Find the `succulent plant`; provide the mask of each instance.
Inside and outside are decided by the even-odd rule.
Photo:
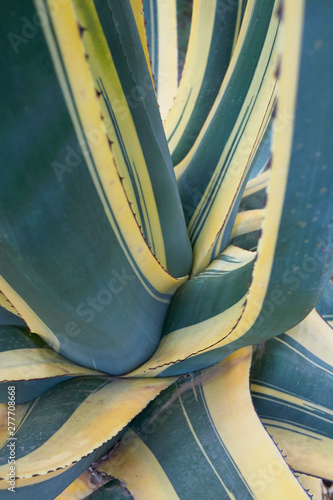
[[[2,51],[1,189],[0,324],[0,480],[1,498],[61,500],[134,498],[138,500],[248,499],[284,499],[321,498],[321,479],[333,480],[333,339],[331,323],[333,311],[332,151],[333,127],[333,2],[329,0],[194,0],[191,19],[181,20],[180,15],[191,10],[173,0],[14,0],[1,4]],[[187,45],[183,71],[177,62]],[[186,22],[190,26],[188,46],[186,40]]]

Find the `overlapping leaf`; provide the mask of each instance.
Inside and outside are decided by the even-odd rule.
[[[251,390],[255,407],[267,430],[273,437],[286,456],[287,462],[294,470],[319,477],[333,478],[333,333],[332,329],[314,310],[303,322],[279,337],[267,341],[256,351],[251,371]]]
[[[165,314],[173,292],[184,281],[170,276],[184,276],[191,268],[191,250],[172,166],[152,85],[141,44],[129,3],[82,2],[61,4],[52,15],[49,4],[43,0],[3,4],[1,18],[6,30],[18,31],[21,17],[31,19],[42,11],[44,22],[33,38],[21,46],[7,44],[1,55],[1,65],[6,68],[7,101],[3,103],[2,136],[1,211],[2,247],[1,270],[1,290],[27,322],[32,331],[42,336],[49,345],[76,363],[113,374],[123,373],[139,365],[151,355],[158,345]],[[146,77],[147,88],[136,104],[131,103],[130,91],[137,92],[139,83]],[[12,8],[17,14],[11,17]]]
[[[184,67],[175,101],[164,124],[167,138],[174,165],[179,163],[191,149],[205,121],[217,95],[226,72],[237,40],[247,1],[237,0],[231,4],[226,0],[215,0],[208,2],[204,0],[194,0],[193,5],[190,34]]]
[[[192,314],[192,308],[185,307],[175,316],[170,308],[166,319],[173,327],[163,339],[156,354],[134,374],[174,375],[194,370],[215,363],[237,349],[285,332],[303,320],[317,303],[327,284],[332,272],[332,217],[326,206],[332,206],[332,195],[327,186],[332,182],[332,171],[328,167],[330,160],[332,119],[333,113],[327,113],[327,102],[321,96],[331,96],[333,72],[327,73],[328,54],[333,41],[331,29],[323,30],[329,19],[333,19],[333,8],[308,0],[303,6],[302,2],[285,5],[284,45],[280,73],[279,101],[276,113],[278,128],[273,131],[273,152],[268,193],[257,256],[251,281],[243,280],[249,291],[238,304],[225,310],[224,315],[225,321],[218,321],[218,316],[213,316],[204,323],[196,321],[197,316]],[[294,115],[294,119],[281,128],[280,113],[289,116]],[[323,74],[325,78],[307,79],[310,68],[317,74]],[[310,50],[315,44],[319,36],[322,41],[316,53]],[[300,78],[294,70],[300,58]],[[321,126],[323,116],[327,117],[327,128]],[[201,298],[203,310],[205,302],[203,293]],[[186,326],[186,336],[180,329]],[[185,284],[184,289],[190,290],[189,285]],[[311,22],[316,10],[315,22]],[[203,327],[206,335],[200,334]],[[333,107],[333,99],[328,100]]]
[[[279,452],[263,428],[253,408],[248,389],[248,377],[252,349],[248,348],[240,351],[211,369],[191,374],[175,383],[157,397],[133,422],[110,459],[101,465],[100,469],[124,482],[132,495],[138,500],[147,498],[172,499],[214,498],[225,499],[233,498],[256,499],[307,498],[306,494],[290,471]]]
[[[29,404],[23,405],[22,410],[18,405],[15,434],[8,437],[8,428],[1,436],[0,461],[0,479],[1,498],[11,498],[7,483],[9,446],[13,446],[15,457],[15,479],[16,498],[33,500],[40,494],[47,500],[52,500],[95,460],[115,443],[126,426],[159,392],[171,383],[173,379],[146,381],[142,380],[128,381],[86,376],[64,382],[47,390],[38,398]]]
[[[151,61],[151,65],[162,119],[165,119],[173,103],[178,87],[178,57],[177,34],[177,9],[176,0],[166,0],[162,2],[157,0],[143,0],[143,6],[147,37]]]

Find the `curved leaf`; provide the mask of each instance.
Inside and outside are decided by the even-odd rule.
[[[240,212],[237,216],[233,230],[231,234],[231,239],[230,243],[232,244],[251,251],[256,251],[257,249],[259,239],[263,220],[264,216],[264,209],[255,209],[247,211],[243,212]]]
[[[148,359],[158,345],[165,314],[172,295],[184,280],[173,278],[168,271],[187,272],[191,263],[191,252],[170,158],[169,167],[163,158],[169,154],[167,150],[153,89],[147,103],[150,119],[154,121],[141,128],[152,140],[146,147],[151,152],[150,161],[155,162],[157,153],[161,161],[156,165],[155,178],[168,201],[159,193],[160,212],[167,221],[167,245],[176,259],[166,249],[167,271],[160,265],[146,243],[133,213],[110,147],[108,136],[103,132],[99,106],[102,100],[96,93],[90,69],[94,66],[93,53],[87,60],[82,40],[89,40],[89,32],[77,23],[71,2],[61,4],[52,17],[44,0],[35,3],[45,15],[43,26],[28,43],[18,47],[16,52],[9,42],[1,55],[1,65],[7,68],[7,93],[3,105],[3,140],[1,145],[4,167],[1,172],[1,195],[0,218],[3,233],[0,288],[24,319],[32,331],[38,334],[57,351],[80,365],[114,374],[126,373]],[[1,7],[1,22],[6,24],[6,30],[19,31],[22,18],[31,19],[38,14],[31,0],[24,3],[17,2]],[[125,15],[127,2],[117,3],[116,14],[109,10],[104,19],[115,22],[116,15]],[[126,112],[123,121],[130,126],[132,115]],[[101,49],[101,57],[111,57],[104,44],[105,54]],[[126,60],[122,51],[119,55],[123,64]],[[100,24],[96,24],[97,35],[101,34]],[[125,94],[121,86],[118,98]],[[124,72],[131,72],[126,62]],[[174,223],[173,236],[168,233]],[[115,30],[116,42],[121,35]],[[10,15],[15,7],[16,16]]]
[[[322,500],[323,498],[323,494],[322,483],[321,479],[320,479],[302,474],[296,474],[296,476],[303,487],[306,491],[308,491],[309,496],[311,496],[312,500]]]
[[[333,121],[333,101],[331,97],[333,85],[333,72],[327,73],[327,61],[331,62],[329,53],[333,40],[333,30],[324,28],[333,18],[333,5],[328,8],[324,0],[320,5],[312,0],[285,5],[284,45],[281,66],[277,121],[273,141],[273,154],[268,195],[258,252],[251,281],[248,285],[248,291],[226,321],[214,315],[204,323],[198,324],[183,338],[179,329],[177,341],[173,343],[171,335],[164,337],[156,353],[135,375],[151,374],[167,376],[185,373],[214,364],[239,348],[257,343],[285,332],[303,320],[317,303],[327,284],[333,270],[333,228],[331,220],[332,195],[326,186],[330,185],[333,171],[325,167],[330,163],[332,125],[323,125],[322,116],[327,116],[327,123]],[[294,120],[284,127],[280,127],[279,112],[290,116],[295,112]],[[318,37],[323,41],[316,54],[310,51]],[[288,69],[296,66],[300,56],[300,78]],[[325,75],[325,78],[308,78],[309,71],[315,66],[315,75]],[[332,113],[327,113],[328,106],[332,106]],[[200,333],[203,326],[205,331],[205,337]],[[315,23],[311,20],[316,10]],[[327,95],[327,101],[321,97]]]
[[[134,417],[163,389],[171,383],[172,379],[157,381],[133,381],[115,380],[99,377],[82,377],[56,385],[51,388],[30,404],[24,405],[24,414],[17,426],[14,435],[9,437],[2,445],[0,451],[0,488],[6,491],[8,486],[5,480],[8,472],[8,444],[14,443],[15,452],[16,484],[18,499],[25,498],[26,491],[36,496],[42,494],[43,498],[52,500],[94,460],[112,446],[119,437],[119,434]],[[75,476],[67,473],[75,466]],[[63,481],[58,477],[61,473],[67,475]],[[8,492],[2,491],[0,495],[5,497]],[[98,449],[98,453],[90,454]],[[84,459],[90,455],[89,461]]]
[[[236,0],[232,4],[227,0],[210,0],[209,4],[204,0],[193,0],[193,7],[190,34],[184,68],[174,103],[168,115],[164,125],[174,165],[178,164],[186,155],[193,145],[207,117],[217,95],[226,72],[237,40],[247,0]]]
[[[280,18],[277,8],[279,1],[256,0],[247,10],[235,52],[218,96],[204,126],[191,151],[183,162],[185,168],[178,166],[182,172],[178,179],[178,184],[194,254],[192,274],[201,271],[218,255],[227,247],[232,227],[251,167],[254,163],[262,141],[270,124],[276,91],[276,71],[280,22]]]
[[[174,277],[182,276],[188,273],[191,265],[191,252],[171,162],[154,92],[129,1],[120,2],[113,0],[106,2],[98,0],[73,1],[78,22],[84,29],[82,33],[82,42],[99,100],[102,115],[118,171],[125,191],[147,243],[158,260]],[[75,86],[78,74],[70,72],[74,51],[67,55],[66,34],[63,22],[59,15],[57,35],[60,45],[63,38],[63,56]],[[177,230],[177,250],[172,235]],[[106,181],[102,186],[108,194],[108,185]]]
[[[248,377],[251,358],[251,348],[239,351],[221,363],[207,370],[186,376],[161,393],[133,422],[110,459],[101,466],[101,470],[124,481],[135,499],[158,498],[162,500],[205,498],[227,499],[232,498],[255,499],[308,498],[260,423],[251,402]]]
[[[15,400],[16,404],[20,404],[30,401],[38,396],[47,389],[58,383],[74,377],[85,375],[101,375],[101,373],[74,364],[57,354],[38,336],[25,329],[14,326],[0,326],[0,403],[7,403],[8,399],[8,386],[15,386]]]
[[[314,310],[304,321],[285,334],[264,343],[255,353],[251,370],[251,388],[254,405],[264,425],[282,450],[289,465],[297,471],[333,480],[333,331]]]
[[[145,57],[146,61],[152,81],[154,86],[154,78],[152,72],[151,62],[150,57],[148,45],[147,32],[146,23],[144,15],[143,6],[143,0],[130,0],[131,5],[135,20],[137,28],[140,38]]]
[[[265,204],[267,187],[269,186],[270,170],[266,170],[256,177],[250,180],[247,184],[242,197],[239,210],[242,211],[254,210],[263,208]]]
[[[173,101],[177,91],[178,83],[178,60],[177,31],[177,9],[176,0],[143,0],[143,5],[146,27],[147,37],[149,48],[153,75],[162,119],[164,120],[173,104]]]

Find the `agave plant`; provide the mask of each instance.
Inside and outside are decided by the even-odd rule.
[[[0,410],[0,498],[34,499],[230,499],[297,499],[321,497],[321,478],[333,481],[333,337],[330,323],[333,313],[332,152],[333,126],[333,1],[325,0],[194,0],[191,20],[180,19],[185,4],[173,0],[83,0],[13,0],[1,4],[3,90],[2,99],[1,243]],[[190,27],[184,67],[179,79],[181,53],[186,45],[186,21]]]

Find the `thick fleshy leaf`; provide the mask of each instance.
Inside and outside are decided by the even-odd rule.
[[[296,474],[296,476],[303,487],[308,493],[312,500],[323,500],[323,495],[322,480],[314,477],[303,474]]]
[[[246,11],[236,48],[218,96],[201,132],[189,154],[177,168],[178,184],[194,254],[192,274],[202,271],[218,255],[226,248],[244,188],[250,171],[270,124],[275,100],[277,75],[276,70],[279,52],[280,14],[278,10],[279,1],[269,0],[255,0]]]
[[[233,230],[231,234],[231,239],[230,243],[233,245],[238,246],[244,249],[256,252],[261,232],[261,228],[264,216],[264,210],[260,209],[248,210],[250,211],[241,212],[237,215],[235,223]]]
[[[156,398],[133,422],[116,450],[100,469],[124,482],[135,499],[157,498],[163,500],[203,498],[226,499],[232,498],[257,499],[308,498],[261,424],[253,408],[249,391],[249,371],[252,348],[239,351],[223,362],[205,371],[191,374],[176,382]]]
[[[186,155],[193,145],[213,105],[228,67],[238,36],[246,4],[244,0],[237,0],[231,4],[228,0],[210,0],[209,4],[204,0],[194,0],[189,41],[184,68],[174,103],[164,125],[174,165],[178,164]],[[164,2],[156,2],[158,6]]]
[[[3,232],[0,288],[28,324],[31,330],[41,335],[50,346],[76,363],[116,375],[127,372],[148,359],[158,345],[165,314],[173,292],[184,280],[171,277],[187,273],[191,264],[191,251],[175,179],[154,93],[129,1],[111,3],[86,1],[78,3],[62,2],[52,17],[44,0],[22,2],[16,1],[2,6],[1,18],[6,30],[14,34],[21,29],[21,19],[38,19],[37,13],[44,12],[42,26],[26,44],[12,37],[1,54],[1,65],[7,69],[6,97],[3,101],[3,139],[1,145],[4,167],[1,172],[1,228]],[[146,75],[151,85],[134,106],[128,93]],[[135,204],[140,204],[146,216],[133,215]],[[125,169],[134,167],[133,154],[137,168],[135,176]],[[113,82],[111,91],[105,81]],[[103,116],[107,131],[103,130]]]
[[[140,38],[145,57],[146,61],[152,81],[154,86],[154,80],[152,72],[150,55],[149,52],[147,34],[146,26],[146,22],[144,17],[143,4],[143,0],[130,0],[131,5],[136,24],[137,28]]]
[[[241,211],[246,211],[258,209],[262,209],[264,207],[266,196],[266,191],[269,184],[270,170],[266,170],[259,175],[248,182],[244,191],[243,195],[239,209]]]
[[[20,404],[25,403],[34,399],[47,389],[58,383],[78,376],[89,375],[103,375],[102,373],[74,364],[56,353],[37,335],[29,332],[29,330],[14,326],[0,326],[0,403],[6,403],[8,400],[8,385],[15,386],[15,400],[16,404]]]
[[[165,119],[171,107],[178,88],[178,63],[177,32],[177,9],[176,0],[143,0],[143,5],[147,37],[151,61],[152,70],[162,119]]]
[[[41,495],[44,500],[52,500],[97,458],[115,443],[126,426],[159,392],[171,383],[173,379],[161,380],[136,380],[128,381],[97,377],[83,377],[61,383],[51,388],[30,404],[23,405],[23,411],[20,411],[20,420],[16,422],[16,429],[7,429],[7,435],[1,444],[0,453],[0,477],[1,498],[7,498],[8,493],[6,479],[8,471],[8,445],[12,446],[15,451],[16,494],[18,499],[26,499],[27,491],[34,499]],[[68,474],[64,481],[60,481],[59,475],[68,473],[74,466],[76,475]],[[88,461],[84,460],[80,466],[75,466],[97,449],[99,454],[94,453]],[[3,412],[2,417],[7,419],[7,415]]]
[[[241,317],[256,257],[256,253],[230,246],[203,271],[184,284],[175,294],[168,310],[163,330],[163,336],[157,351],[149,361],[130,374],[130,376],[157,375],[167,369],[166,362],[170,359],[176,361],[175,370],[185,353],[195,352],[201,345],[205,346],[213,344],[216,338],[220,338],[221,332],[227,331],[231,328],[236,317]],[[195,363],[191,371],[196,369]],[[180,364],[180,374],[182,369]]]
[[[128,0],[120,3],[116,1],[86,0],[73,2],[78,22],[85,29],[82,33],[82,42],[97,93],[101,93],[100,98],[101,111],[108,137],[112,144],[112,151],[125,191],[147,243],[161,264],[174,276],[182,276],[188,272],[191,264],[191,253],[186,235],[170,158],[152,84],[130,6]],[[179,231],[176,250],[171,234],[175,230]],[[59,40],[67,35],[60,24]],[[71,59],[68,54],[68,66]],[[66,57],[66,47],[63,55]]]
[[[186,0],[177,0],[177,24],[178,46],[178,81],[181,78],[183,71],[188,45],[191,26],[192,17],[193,13],[193,3]]]
[[[227,310],[227,321],[213,315],[203,323],[194,323],[191,318],[193,306],[191,312],[182,308],[181,315],[188,317],[187,329],[188,335],[183,337],[178,329],[164,337],[157,351],[143,367],[135,371],[135,375],[172,375],[186,373],[215,363],[241,347],[257,343],[285,332],[301,322],[313,309],[325,289],[333,268],[333,257],[332,192],[327,188],[332,182],[333,169],[327,168],[331,161],[331,131],[333,127],[333,71],[328,71],[328,64],[333,65],[333,59],[329,56],[333,40],[333,31],[327,27],[333,19],[333,4],[328,4],[323,1],[307,0],[285,4],[284,46],[281,64],[277,116],[277,123],[280,124],[279,113],[295,117],[284,127],[278,126],[273,135],[273,154],[268,195],[254,269],[251,280],[248,284],[248,292],[236,306]],[[300,57],[300,79],[295,71]],[[203,327],[206,335],[200,335]],[[313,52],[314,44],[318,49]],[[318,38],[322,42],[316,45]]]
[[[255,353],[251,370],[251,388],[254,405],[267,430],[278,444],[290,466],[297,471],[333,480],[333,330],[314,310],[303,322],[284,334],[261,345]]]

